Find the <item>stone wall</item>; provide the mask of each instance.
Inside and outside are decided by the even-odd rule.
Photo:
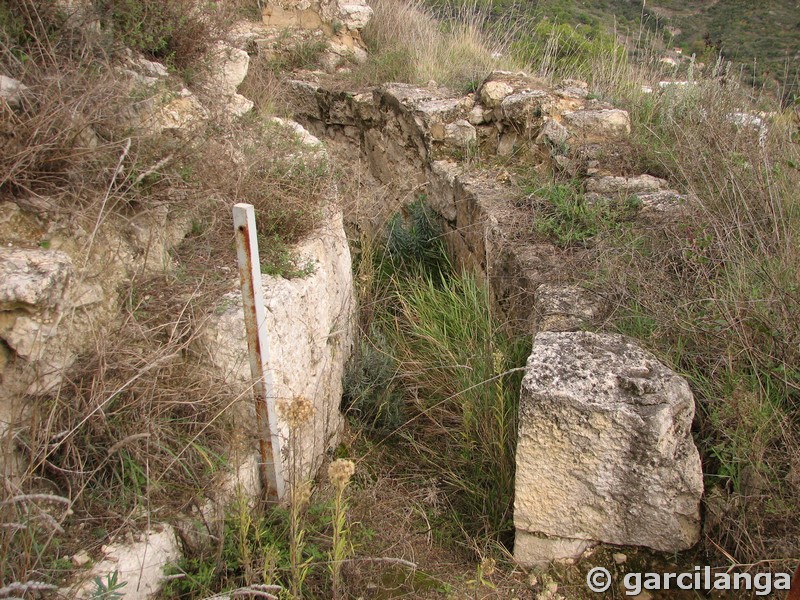
[[[576,331],[592,327],[604,313],[604,301],[577,284],[585,249],[564,250],[533,235],[531,205],[519,202],[520,193],[502,167],[492,166],[492,158],[524,157],[530,169],[544,175],[559,172],[584,179],[588,201],[597,202],[636,194],[641,202],[636,225],[650,229],[682,217],[690,209],[686,198],[669,189],[666,182],[648,175],[634,176],[618,171],[631,123],[626,112],[589,98],[586,84],[572,80],[553,87],[521,74],[498,72],[490,76],[474,95],[461,96],[434,85],[424,88],[394,83],[357,95],[328,90],[313,82],[291,81],[296,117],[345,156],[366,165],[368,182],[382,190],[380,209],[354,212],[352,225],[372,232],[391,214],[422,194],[445,222],[446,238],[455,262],[485,280],[499,309],[519,328],[536,334],[522,389],[515,497],[516,559],[529,566],[560,558],[575,558],[594,543],[641,545],[664,551],[684,550],[698,541],[703,484],[699,457],[690,434],[695,402],[686,382],[628,339]],[[477,154],[486,166],[471,169],[469,156]]]

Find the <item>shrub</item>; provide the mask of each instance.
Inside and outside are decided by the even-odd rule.
[[[161,60],[178,69],[185,69],[202,56],[220,33],[220,23],[212,18],[214,8],[207,4],[193,0],[95,0],[95,7],[104,22],[124,44],[152,58]]]

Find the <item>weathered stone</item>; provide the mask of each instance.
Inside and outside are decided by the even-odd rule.
[[[237,93],[227,99],[226,108],[227,113],[235,117],[239,117],[252,110],[255,103],[242,95]]]
[[[518,529],[515,534],[514,556],[517,562],[526,566],[543,566],[555,560],[570,559],[578,559],[590,548],[597,544],[586,539],[569,539],[558,537],[549,537],[541,535],[537,535]]]
[[[699,455],[690,434],[695,402],[687,382],[624,336],[576,332],[541,332],[535,338],[521,392],[514,521],[518,531],[571,540],[595,541],[619,545],[640,545],[667,552],[683,550],[698,542],[700,530],[700,499],[704,490]]]
[[[584,99],[588,97],[588,85],[586,82],[579,80],[567,79],[560,82],[556,88],[556,94],[565,98]]]
[[[501,81],[488,81],[482,85],[480,92],[480,102],[486,107],[491,109],[499,106],[505,98],[514,92],[514,88],[510,85]]]
[[[635,177],[607,176],[591,178],[587,180],[586,187],[587,192],[601,194],[601,195],[636,194],[654,192],[664,189],[669,184],[664,180],[650,175],[645,174]]]
[[[592,324],[602,311],[602,304],[600,300],[581,287],[574,285],[559,285],[546,283],[539,286],[536,291],[535,300],[536,315],[534,324],[537,331],[575,331]]]
[[[486,122],[485,113],[484,109],[479,105],[475,105],[471,110],[468,116],[469,123],[475,126],[480,125]]]
[[[569,128],[581,133],[601,135],[605,134],[620,135],[631,134],[630,119],[628,112],[620,109],[599,109],[595,110],[588,110],[568,111],[563,113],[563,118]]]
[[[41,320],[23,315],[16,317],[11,328],[7,331],[0,332],[0,336],[17,355],[32,361],[41,358],[45,350],[47,341],[56,333],[56,328],[50,323],[46,323]]]
[[[323,147],[322,142],[301,125],[295,121],[291,120],[283,119],[279,117],[271,117],[268,121],[289,129],[296,135],[300,144],[314,149]]]
[[[546,91],[536,90],[529,91],[527,90],[522,92],[513,94],[504,98],[500,106],[500,113],[502,119],[520,127],[530,127],[531,124],[539,120],[543,117],[543,104],[548,100],[549,96]]]
[[[184,88],[177,96],[148,110],[138,117],[138,125],[150,133],[161,133],[167,130],[191,129],[198,125],[208,117],[208,113],[196,96]]]
[[[446,144],[461,147],[466,146],[475,142],[477,136],[475,127],[471,125],[468,121],[462,119],[449,124],[445,125],[445,135],[444,140]]]
[[[564,145],[569,137],[569,131],[562,125],[559,122],[552,119],[547,119],[544,124],[540,133],[536,140],[536,144],[546,143],[555,147],[559,147]]]
[[[7,311],[19,308],[33,309],[55,309],[62,299],[67,283],[73,273],[72,261],[65,253],[51,250],[35,249],[23,249],[0,247],[0,310]]]
[[[211,95],[218,97],[220,102],[224,104],[228,113],[234,116],[240,116],[252,109],[254,105],[252,101],[237,93],[237,89],[247,75],[249,64],[249,55],[243,50],[228,45],[219,41],[208,54],[208,69],[203,85]]]
[[[366,0],[356,1],[352,0],[346,3],[339,3],[339,16],[340,20],[345,27],[350,30],[360,30],[364,28],[373,16],[373,9],[367,4]]]
[[[169,76],[169,72],[166,67],[166,66],[160,63],[148,60],[142,57],[137,57],[139,58],[131,59],[131,61],[135,68],[144,72],[147,76],[158,78],[166,78]]]
[[[497,148],[497,154],[500,156],[511,156],[514,152],[518,136],[515,132],[511,131],[501,135],[499,141]]]
[[[640,212],[642,216],[651,218],[659,216],[675,215],[687,207],[690,203],[690,197],[684,194],[681,194],[674,190],[660,190],[655,192],[639,193],[635,194],[642,204]]]
[[[164,567],[177,561],[181,554],[173,528],[165,524],[160,526],[160,531],[152,530],[145,533],[140,541],[116,542],[103,547],[104,558],[83,575],[81,583],[70,594],[79,599],[95,597],[96,584],[94,579],[99,577],[104,582],[108,575],[118,572],[118,582],[125,585],[123,589],[126,600],[146,600],[157,593],[165,577]]]
[[[19,81],[10,77],[0,74],[0,96],[7,104],[13,108],[18,108],[20,105],[24,94],[29,88]]]

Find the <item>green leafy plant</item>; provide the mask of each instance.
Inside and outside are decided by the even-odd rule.
[[[103,20],[126,45],[139,51],[150,57],[162,60],[173,67],[182,69],[187,67],[202,56],[218,33],[215,29],[216,24],[206,9],[206,5],[188,0],[95,0],[94,5]]]
[[[92,600],[121,600],[124,596],[124,592],[120,591],[127,585],[128,581],[119,581],[119,572],[115,570],[113,573],[109,573],[104,580],[100,576],[95,577],[94,582],[95,587],[91,594]]]

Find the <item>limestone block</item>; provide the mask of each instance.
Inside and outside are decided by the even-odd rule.
[[[514,90],[512,86],[502,81],[488,81],[482,85],[480,93],[480,102],[486,107],[491,109],[499,106],[507,96],[513,93]]]
[[[585,540],[620,545],[640,545],[667,552],[685,550],[698,542],[700,531],[700,501],[703,491],[701,463],[690,432],[694,411],[694,399],[686,381],[627,338],[618,335],[577,332],[543,332],[536,335],[521,391],[514,522],[518,531],[568,540]],[[526,555],[521,545],[517,556]]]
[[[520,564],[532,566],[544,566],[554,560],[569,559],[578,559],[588,549],[597,544],[588,540],[580,539],[569,539],[557,537],[552,538],[539,535],[535,535],[525,531],[518,530],[515,535],[515,541],[514,554],[515,558]]]
[[[536,140],[536,144],[547,143],[556,147],[561,146],[566,143],[569,137],[569,133],[567,129],[557,121],[551,119],[547,119],[539,135]]]
[[[652,223],[662,223],[677,222],[696,206],[693,197],[681,194],[674,190],[664,189],[658,191],[643,193],[637,193],[636,196],[641,203],[639,218]]]
[[[187,89],[183,89],[178,95],[161,104],[157,104],[149,109],[145,108],[142,114],[138,116],[138,125],[147,131],[155,134],[170,130],[192,129],[208,117],[208,113],[197,97]]]
[[[482,124],[486,122],[486,114],[483,108],[479,105],[475,105],[471,110],[468,116],[468,120],[470,124],[477,126]]]
[[[19,81],[13,78],[0,74],[0,97],[8,103],[8,105],[15,108],[20,106],[24,94],[29,88]]]
[[[349,30],[360,30],[364,28],[371,19],[373,15],[373,9],[367,5],[366,0],[357,1],[351,0],[345,3],[339,3],[339,17],[343,25]]]
[[[666,188],[668,184],[665,180],[650,175],[644,174],[636,177],[606,176],[587,179],[586,188],[587,192],[601,194],[631,194],[655,192]]]
[[[235,117],[242,116],[254,108],[254,102],[242,95],[237,93],[238,94],[231,95],[226,104],[226,112]]]
[[[208,77],[204,84],[214,93],[224,96],[233,96],[246,76],[249,68],[249,56],[246,51],[218,42],[209,53],[209,62]]]
[[[506,97],[502,102],[500,106],[501,118],[506,121],[521,127],[528,127],[535,121],[543,116],[543,105],[546,104],[550,97],[547,92],[539,90],[527,90],[522,92],[513,94]]]
[[[574,331],[592,324],[601,312],[602,308],[599,298],[590,294],[587,290],[575,285],[561,285],[545,283],[536,288],[535,299],[535,326],[540,331]]]
[[[499,141],[497,148],[497,154],[500,156],[511,156],[515,149],[518,137],[516,133],[512,131],[501,135]]]
[[[588,110],[568,111],[563,113],[563,117],[569,129],[585,134],[608,135],[629,135],[631,130],[629,112],[619,109],[590,109]]]
[[[562,97],[577,99],[586,99],[588,96],[588,85],[585,81],[569,79],[562,80],[556,88],[556,94]]]
[[[313,416],[301,434],[298,460],[302,478],[312,478],[322,459],[323,453],[335,443],[342,424],[342,417],[339,411],[344,366],[349,357],[353,342],[354,297],[350,255],[343,227],[341,212],[326,217],[324,226],[294,248],[301,261],[313,264],[313,272],[306,276],[289,279],[264,275],[263,286],[266,310],[266,327],[269,344],[268,368],[272,375],[275,398],[289,400],[302,397],[313,401]],[[243,396],[236,409],[248,434],[255,434],[255,422],[248,355],[240,292],[236,290],[222,297],[203,334],[210,363]],[[285,444],[289,433],[286,423],[279,420],[279,434]],[[284,473],[288,475],[289,455],[285,453]]]
[[[174,530],[168,525],[161,525],[159,530],[154,529],[145,533],[141,539],[116,542],[103,547],[104,558],[93,566],[91,570],[82,578],[83,583],[78,586],[74,597],[81,598],[95,598],[96,585],[93,578],[98,577],[104,581],[107,576],[115,572],[119,572],[119,583],[126,583],[122,590],[126,600],[146,600],[158,592],[164,577],[164,567],[177,561],[181,556]]]
[[[68,281],[73,273],[73,266],[70,257],[61,251],[37,249],[27,249],[0,247],[0,310],[7,311],[19,308],[35,309],[55,309],[62,298]]]
[[[463,147],[475,142],[477,137],[475,127],[463,118],[445,126],[445,133],[444,140],[446,144],[459,147]]]

